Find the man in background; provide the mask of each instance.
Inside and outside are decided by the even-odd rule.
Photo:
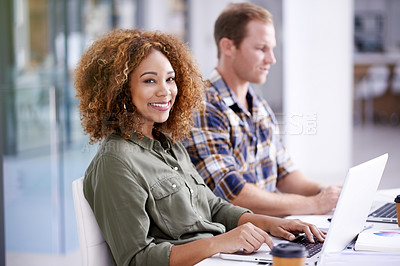
[[[341,190],[339,186],[323,186],[309,179],[295,167],[284,147],[280,138],[278,125],[273,112],[266,101],[256,95],[250,83],[261,84],[265,83],[270,67],[277,62],[273,52],[276,45],[275,30],[271,14],[265,9],[250,3],[230,4],[220,15],[215,23],[214,36],[218,51],[218,61],[217,66],[210,79],[205,95],[204,110],[195,114],[193,131],[185,143],[192,161],[207,184],[215,194],[237,205],[248,208],[257,213],[279,216],[307,214],[322,214],[330,212],[336,205]]]

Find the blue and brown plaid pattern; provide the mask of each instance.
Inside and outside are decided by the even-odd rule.
[[[194,119],[194,126],[189,137],[184,142],[193,163],[202,177],[215,194],[227,200],[231,200],[239,193],[246,182],[254,183],[259,187],[271,192],[276,191],[276,183],[279,178],[294,170],[294,166],[287,153],[281,141],[276,119],[267,102],[255,94],[251,86],[247,95],[250,112],[241,106],[236,97],[228,87],[216,70],[209,87],[207,88],[204,102],[205,106],[204,110],[195,114]]]

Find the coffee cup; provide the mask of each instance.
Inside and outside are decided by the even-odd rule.
[[[304,246],[294,243],[288,242],[284,242],[278,244],[273,247],[271,251],[271,255],[273,256],[273,266],[304,266],[306,257],[308,254]]]
[[[397,196],[394,201],[396,204],[397,220],[398,225],[400,228],[400,195],[397,195]]]

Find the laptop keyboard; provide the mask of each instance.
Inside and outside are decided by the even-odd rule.
[[[390,203],[390,202],[385,204],[370,214],[369,217],[376,217],[393,218],[397,218],[395,203]]]
[[[305,235],[301,235],[294,240],[292,242],[300,244],[304,246],[308,252],[308,254],[307,258],[309,258],[320,252],[322,248],[323,244],[323,242],[318,241],[316,237],[314,235],[314,239],[315,243],[310,242],[306,236]]]

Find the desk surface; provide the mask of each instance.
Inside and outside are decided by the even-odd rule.
[[[368,266],[395,265],[400,265],[400,254],[393,256],[389,256],[385,253],[371,252],[353,252],[351,253],[341,253],[327,254],[325,257],[325,265],[330,265],[334,266],[341,265],[359,265]],[[243,262],[220,259],[217,254],[212,257],[204,260],[196,265],[199,266],[218,266],[245,265],[254,266],[259,264],[250,262]],[[395,189],[380,190],[376,193],[372,207],[371,206],[371,211],[375,209],[385,202],[393,201],[396,195],[400,194],[400,188]],[[307,222],[312,223],[321,228],[329,228],[329,223],[327,219],[332,215],[303,215],[301,216],[295,216],[295,217]],[[397,224],[373,223],[375,228],[386,229],[397,228]],[[367,226],[372,223],[366,222]]]

